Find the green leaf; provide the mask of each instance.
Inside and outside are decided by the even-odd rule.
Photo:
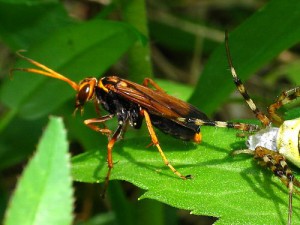
[[[285,113],[285,119],[288,120],[299,118],[300,118],[300,107],[295,107],[297,108],[294,108],[286,112]]]
[[[285,75],[291,82],[295,84],[299,84],[300,82],[300,76],[299,78],[300,70],[300,60],[297,59],[293,61],[288,63],[281,66],[276,70],[271,73],[268,74],[268,78],[267,80],[269,84],[273,84],[275,80],[279,78],[280,76]],[[280,90],[283,91],[285,90]]]
[[[15,118],[0,136],[0,170],[7,168],[23,161],[27,159],[32,153],[35,148],[37,142],[43,127],[46,124],[47,118],[43,118],[42,120],[28,121],[20,120],[19,118]],[[17,137],[21,137],[22,141],[16,141]]]
[[[115,214],[113,212],[109,212],[104,214],[99,214],[86,221],[81,221],[75,224],[80,225],[108,225],[115,224]]]
[[[73,202],[72,195],[72,183],[70,174],[70,170],[68,148],[68,144],[66,138],[66,133],[64,129],[62,120],[59,118],[51,118],[48,126],[43,135],[38,147],[37,151],[25,169],[16,189],[6,214],[5,225],[11,225],[20,224],[24,225],[35,224],[39,224],[48,225],[46,224],[66,225],[72,223],[72,206]]]
[[[160,133],[158,135],[161,146],[173,166],[184,175],[192,174],[193,180],[182,180],[175,175],[171,171],[163,162],[155,147],[146,148],[151,140],[146,133],[130,138],[126,138],[115,145],[113,153],[114,166],[110,179],[126,180],[147,191],[141,198],[151,198],[181,209],[190,210],[193,214],[214,216],[219,218],[217,224],[286,224],[288,209],[288,190],[271,172],[260,166],[251,156],[245,155],[231,156],[232,150],[245,148],[244,140],[236,137],[237,131],[211,127],[202,127],[203,143],[198,145],[175,139]],[[72,159],[72,172],[75,180],[83,182],[103,182],[107,172],[106,153],[106,145],[104,144],[97,149],[77,156]],[[297,206],[299,197],[294,196],[294,208],[293,221],[300,220]]]
[[[232,156],[231,151],[245,148],[245,139],[236,137],[237,131],[230,129],[210,127],[202,127],[203,143],[198,145],[190,142],[185,142],[173,138],[158,131],[157,134],[162,148],[173,166],[184,175],[192,174],[193,180],[182,180],[175,175],[171,171],[163,162],[155,147],[146,147],[151,141],[144,125],[140,130],[128,129],[124,139],[116,143],[113,152],[114,167],[112,171],[111,179],[124,180],[132,183],[146,191],[142,198],[151,198],[178,208],[192,211],[193,214],[213,216],[219,218],[218,224],[286,224],[288,208],[288,190],[271,172],[259,165],[252,156],[244,155]],[[72,158],[72,173],[75,180],[83,182],[100,183],[104,181],[107,171],[106,155],[108,146],[102,142],[98,144],[98,148]],[[183,99],[189,97],[181,95],[184,92],[188,93],[188,88],[172,83],[159,82],[159,85],[169,93]],[[294,208],[293,221],[299,219],[296,206]],[[298,195],[294,197],[294,206],[299,199]],[[250,124],[258,121],[245,121]]]
[[[106,70],[122,56],[139,37],[136,31],[129,26],[123,23],[97,20],[93,20],[79,25],[75,25],[53,34],[46,40],[42,43],[36,45],[26,56],[32,58],[65,75],[74,81],[78,81],[89,76],[97,76]],[[69,99],[74,97],[74,92],[70,86],[64,82],[46,77],[25,73],[19,73],[15,72],[14,79],[6,82],[2,89],[1,95],[1,99],[7,106],[18,110],[20,117],[30,119],[37,118],[45,115],[57,108]],[[15,68],[33,67],[22,60]]]
[[[300,5],[298,0],[284,1],[286,0],[273,0],[268,3],[234,31],[230,32],[229,41],[229,45],[232,55],[233,62],[239,76],[242,80],[246,80],[249,76],[268,62],[282,51],[294,45],[300,41],[300,28],[299,24],[300,18]],[[191,98],[191,102],[209,115],[226,100],[235,87],[232,82],[232,77],[230,73],[226,57],[225,49],[224,45],[220,45],[211,56],[210,60],[206,64],[197,86],[195,92]]]
[[[70,24],[75,23],[68,15],[62,3],[60,3],[56,0],[40,1],[32,1],[24,0],[22,1],[8,0],[0,2],[0,37],[5,42],[15,51],[21,48],[26,49],[33,44],[38,43],[49,37],[49,34],[61,29]]]
[[[175,50],[188,51],[193,51],[195,47],[195,41],[196,37],[193,35],[185,32],[177,28],[172,27],[165,24],[154,21],[149,24],[150,28],[151,28],[150,31],[155,31],[150,34],[154,37],[152,38],[158,42],[162,43],[170,48]]]

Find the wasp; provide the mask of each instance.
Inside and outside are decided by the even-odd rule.
[[[288,165],[287,160],[300,168],[300,118],[285,121],[277,112],[281,107],[300,97],[300,87],[296,87],[286,91],[283,91],[273,104],[268,107],[268,114],[263,113],[256,105],[249,95],[243,83],[239,78],[233,65],[228,42],[228,34],[226,31],[225,38],[225,45],[228,62],[233,79],[235,85],[249,107],[261,124],[254,134],[248,136],[246,143],[248,149],[237,150],[233,152],[234,155],[244,153],[254,155],[255,159],[259,160],[262,165],[270,169],[281,181],[287,187],[289,192],[288,215],[288,224],[291,225],[292,211],[292,196],[294,192],[300,194],[298,190],[293,188],[295,186],[300,188],[300,182],[296,179]],[[206,121],[194,118],[177,118],[181,121],[184,121],[192,124],[196,124],[200,126],[206,123]]]
[[[93,101],[97,112],[99,112],[99,105],[109,114],[102,116],[98,113],[98,117],[85,120],[84,124],[90,128],[98,132],[108,136],[107,153],[107,158],[108,170],[105,181],[104,192],[108,185],[109,179],[113,165],[113,160],[112,153],[115,142],[119,140],[123,135],[128,125],[136,129],[140,128],[144,119],[151,139],[151,144],[156,147],[165,165],[169,167],[172,172],[182,179],[189,179],[192,175],[183,175],[178,171],[174,167],[166,157],[160,145],[153,126],[164,132],[182,140],[200,143],[202,139],[202,135],[200,131],[200,126],[196,123],[191,123],[188,118],[193,118],[201,119],[203,126],[212,126],[233,128],[239,130],[253,131],[257,130],[258,126],[241,123],[235,123],[210,120],[205,114],[190,104],[172,96],[167,94],[160,86],[151,79],[145,78],[142,85],[133,82],[116,76],[108,76],[98,79],[94,77],[88,77],[77,83],[42,64],[22,55],[19,50],[16,54],[38,68],[14,68],[13,71],[17,70],[46,76],[61,80],[67,83],[76,91],[75,112],[78,110],[82,112],[86,102]],[[114,132],[107,128],[104,123],[114,117],[117,117],[118,125]],[[187,118],[182,120],[179,118]]]

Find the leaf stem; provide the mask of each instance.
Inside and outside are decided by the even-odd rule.
[[[128,51],[128,63],[129,71],[128,78],[136,81],[137,82],[142,82],[145,77],[152,77],[152,67],[150,53],[150,47],[148,41],[144,46],[142,42],[138,42]],[[129,0],[131,1],[124,0],[120,0],[123,16],[124,21],[129,23],[145,36],[147,40],[149,40],[147,22],[147,17],[146,10],[145,1],[141,0]]]
[[[13,119],[17,113],[17,109],[11,109],[3,115],[0,121],[0,133],[2,132]]]

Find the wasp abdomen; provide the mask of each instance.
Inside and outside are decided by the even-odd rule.
[[[167,134],[169,134],[177,138],[188,141],[194,140],[195,134],[199,132],[199,126],[196,126],[196,125],[192,128],[186,127],[175,122],[167,118],[164,118],[156,115],[150,114],[150,117],[153,125],[162,131]]]

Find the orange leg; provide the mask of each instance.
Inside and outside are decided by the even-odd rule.
[[[119,125],[117,129],[114,133],[112,137],[109,141],[107,147],[107,155],[108,171],[105,180],[104,189],[103,187],[102,197],[104,197],[109,184],[110,177],[111,171],[113,167],[112,151],[115,143],[118,139],[118,138],[121,133],[123,129],[123,124],[121,125]]]
[[[158,91],[165,93],[165,92],[156,82],[149,78],[145,78],[142,85],[148,87],[149,87],[149,83]]]
[[[183,179],[187,179],[192,177],[189,175],[185,176],[183,175],[174,168],[168,160],[162,150],[159,144],[159,142],[156,135],[152,125],[150,117],[147,111],[145,110],[141,110],[141,114],[145,117],[146,124],[152,141],[152,144],[155,145],[159,152],[165,164],[166,165],[178,176]]]
[[[103,123],[108,120],[112,119],[114,115],[112,114],[108,114],[110,115],[103,116],[99,118],[94,118],[85,120],[84,123],[86,125],[90,128],[105,135],[109,137],[110,136],[112,132],[108,128],[104,127],[106,128],[101,128],[98,126],[93,124],[96,123]]]
[[[300,87],[298,87],[282,92],[281,95],[277,98],[276,102],[269,106],[268,111],[271,118],[273,122],[279,125],[283,123],[283,120],[276,112],[279,108],[288,103],[294,100],[299,97],[300,97]]]
[[[101,112],[100,107],[100,103],[95,97],[94,102],[94,106],[97,114],[99,118],[100,116],[101,118],[101,115],[100,110]]]
[[[101,196],[104,197],[107,189],[108,187],[111,170],[113,167],[112,153],[113,147],[115,143],[118,139],[123,130],[123,125],[125,124],[120,124],[117,129],[114,133],[112,137],[109,141],[107,147],[107,155],[108,171],[105,180],[104,188]],[[103,116],[99,118],[96,118],[88,119],[84,121],[85,125],[96,131],[106,135],[109,137],[111,135],[112,131],[106,128],[101,128],[96,125],[93,124],[96,123],[103,123],[108,120],[112,119],[115,116],[112,114],[108,114],[110,115]]]

